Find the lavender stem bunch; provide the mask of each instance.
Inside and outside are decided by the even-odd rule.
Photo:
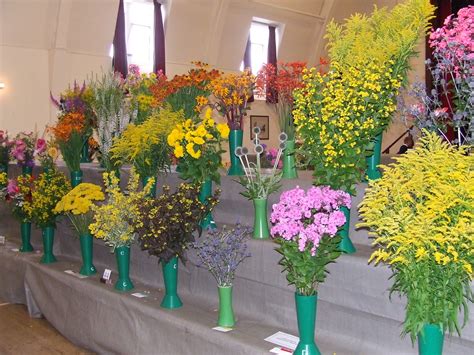
[[[244,259],[251,256],[246,241],[250,234],[250,229],[237,224],[235,228],[227,230],[224,226],[221,230],[210,230],[207,236],[193,244],[201,263],[197,266],[205,266],[214,277],[219,287],[232,287],[237,268]]]

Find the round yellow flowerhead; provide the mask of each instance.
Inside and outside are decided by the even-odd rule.
[[[222,124],[218,124],[216,128],[223,139],[227,139],[229,135],[230,131],[229,127],[226,122]]]
[[[97,185],[89,183],[81,183],[73,189],[60,200],[53,211],[58,214],[63,213],[77,215],[84,214],[90,211],[91,205],[96,201],[103,201],[105,197],[100,187]]]

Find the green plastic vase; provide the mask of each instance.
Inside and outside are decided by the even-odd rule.
[[[253,199],[254,209],[254,218],[253,239],[268,239],[270,235],[269,230],[267,214],[267,199]]]
[[[319,355],[321,354],[315,342],[314,338],[316,319],[317,299],[317,295],[306,296],[295,293],[295,298],[299,336],[299,342],[293,354],[296,355]]]
[[[31,244],[30,242],[31,234],[31,222],[20,222],[20,227],[22,243],[21,248],[20,246],[19,251],[23,253],[27,252],[31,252],[35,250],[34,249]]]
[[[243,168],[239,158],[235,154],[235,149],[240,146],[242,146],[243,140],[243,130],[231,130],[229,136],[229,143],[230,167],[227,174],[230,176],[239,176],[244,174]]]
[[[90,153],[89,140],[90,136],[84,136],[84,143],[82,147],[81,154],[81,158],[80,162],[83,163],[90,163],[91,161],[90,157]]]
[[[114,287],[116,290],[125,292],[131,290],[135,287],[134,286],[129,276],[130,260],[130,246],[122,246],[115,249],[118,272],[119,275]]]
[[[199,197],[199,201],[203,203],[205,203],[208,197],[212,196],[212,181],[209,179],[203,182],[201,186]],[[217,227],[216,224],[213,219],[212,214],[211,212],[205,216],[200,223],[200,225],[203,229],[207,229],[209,228],[214,229]]]
[[[169,309],[173,309],[181,307],[183,305],[181,300],[177,293],[178,275],[178,257],[173,257],[170,261],[166,263],[162,262],[162,266],[164,282],[165,286],[165,295],[161,303],[161,307]]]
[[[219,302],[219,307],[218,326],[229,328],[231,328],[235,325],[235,321],[232,303],[232,290],[233,290],[232,286],[224,287],[226,286],[218,286]]]
[[[83,263],[79,273],[82,275],[89,276],[93,275],[97,273],[95,266],[93,264],[93,239],[92,234],[88,233],[80,236],[80,242],[82,258]]]
[[[440,326],[436,324],[425,324],[422,329],[422,330],[418,336],[418,343],[419,355],[442,355],[443,351],[444,335]]]
[[[74,188],[80,184],[81,183],[82,183],[83,174],[82,170],[78,170],[76,171],[71,171],[70,174],[70,179],[72,188]]]
[[[22,175],[32,175],[33,168],[30,166],[22,166]]]
[[[367,164],[367,176],[369,180],[375,180],[381,178],[381,173],[378,167],[380,165],[381,159],[382,132],[374,138],[374,150],[372,155],[366,158]]]
[[[346,218],[346,221],[339,233],[341,237],[341,241],[339,247],[340,251],[341,251],[347,254],[351,254],[356,252],[356,249],[351,240],[349,236],[350,224],[350,211],[351,210],[344,206],[340,208],[344,214]]]
[[[284,151],[283,158],[283,169],[282,178],[285,179],[296,179],[298,176],[296,167],[295,152],[294,147],[295,149],[295,141],[293,140],[287,140],[286,143],[286,147]]]
[[[57,261],[57,260],[53,253],[54,235],[55,231],[55,227],[53,226],[42,227],[43,249],[43,255],[40,261],[40,263],[47,264],[53,263]]]
[[[156,196],[156,190],[157,182],[155,177],[155,181],[152,186],[149,195],[148,193],[148,197],[155,198]],[[147,185],[149,181],[152,177],[150,176],[146,176],[141,178],[143,188]]]
[[[0,164],[0,173],[6,173],[8,176],[8,163],[6,164]]]

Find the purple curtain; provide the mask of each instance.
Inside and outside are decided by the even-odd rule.
[[[244,65],[244,69],[249,68],[251,69],[252,68],[251,61],[251,46],[250,35],[249,35],[245,50],[243,61]],[[250,98],[249,97],[248,102],[254,102],[254,95],[252,94]]]
[[[114,50],[114,55],[112,64],[115,72],[120,72],[124,79],[127,75],[128,71],[127,59],[126,38],[124,6],[123,0],[120,0],[117,18],[114,38],[113,42]]]
[[[269,39],[268,43],[267,62],[268,64],[272,64],[277,70],[277,61],[276,38],[276,27],[272,26],[269,26]],[[271,103],[276,103],[277,101],[277,92],[274,90],[269,89],[267,92],[266,102]]]
[[[160,71],[164,74],[166,73],[165,68],[166,65],[165,60],[165,41],[163,21],[162,19],[161,4],[158,0],[154,0],[154,24],[155,28],[154,39],[154,72],[157,73]]]

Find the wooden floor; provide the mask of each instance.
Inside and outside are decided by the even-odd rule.
[[[29,317],[26,307],[23,305],[5,304],[0,298],[0,355],[42,355],[65,354],[69,355],[86,354],[92,354],[80,348],[71,343],[66,339],[44,319],[34,319]]]

